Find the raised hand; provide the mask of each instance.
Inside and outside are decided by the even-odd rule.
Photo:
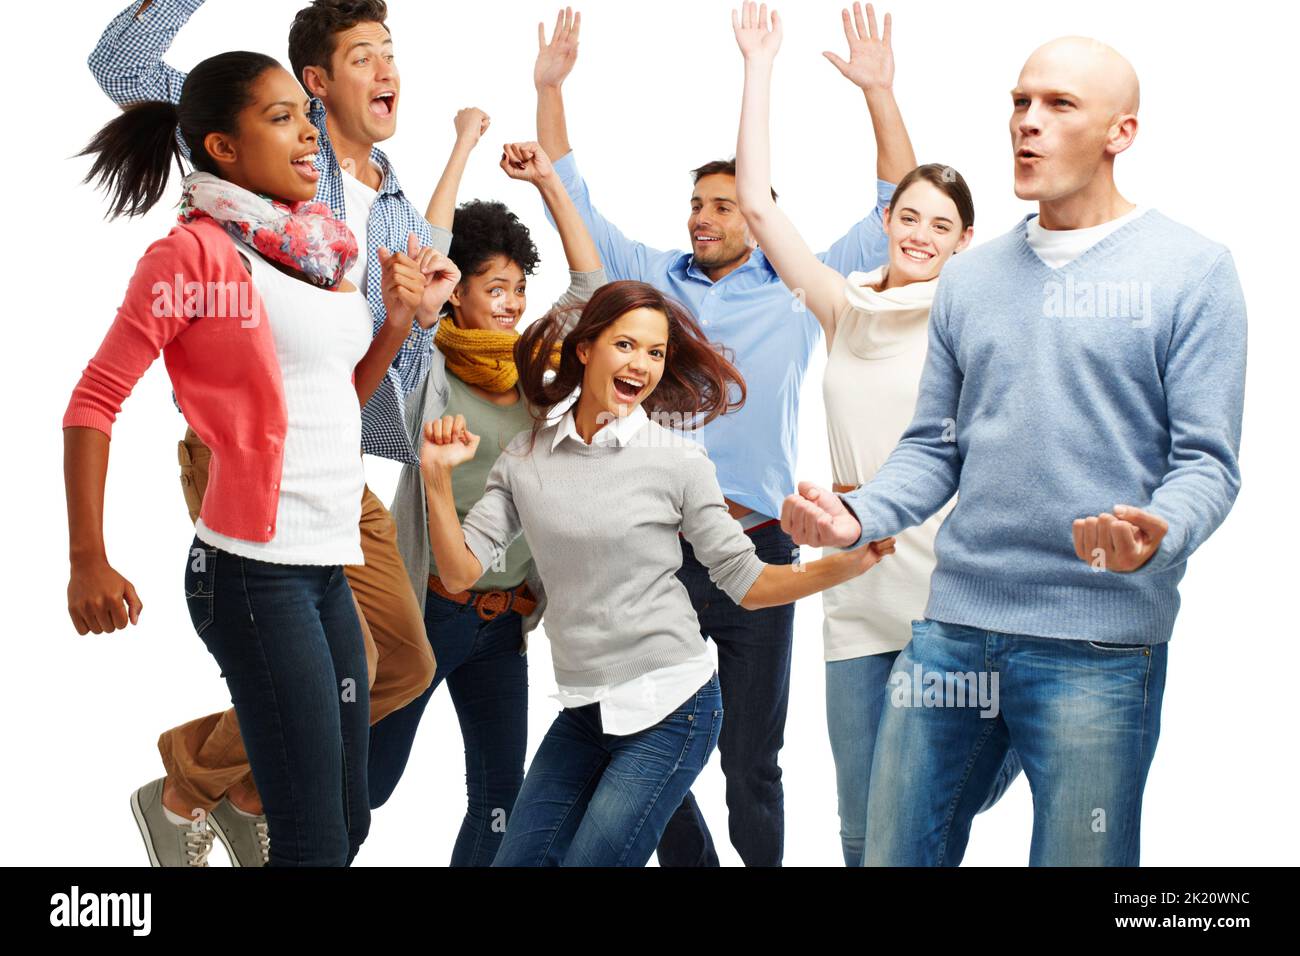
[[[505,143],[499,165],[511,178],[539,185],[554,175],[553,167],[549,158],[538,142]]]
[[[867,3],[865,24],[860,3],[854,2],[852,20],[847,9],[842,9],[842,22],[849,50],[849,61],[845,60],[827,50],[822,54],[849,80],[865,91],[871,89],[888,89],[892,87],[895,67],[891,44],[891,14],[885,14],[883,34],[878,35],[874,10],[871,4]]]
[[[1155,554],[1168,530],[1168,522],[1159,516],[1131,506],[1117,505],[1113,512],[1074,520],[1072,527],[1076,556],[1100,571],[1131,572],[1141,567]]]
[[[457,140],[471,147],[475,146],[488,129],[491,121],[489,116],[483,110],[469,106],[458,111],[454,119],[454,124]]]
[[[416,259],[418,252],[418,242],[413,233],[408,236],[407,253],[392,252],[383,246],[378,247],[377,252],[382,272],[382,296],[386,312],[386,322],[395,322],[404,326],[409,325],[421,305],[426,284],[425,278]]]
[[[767,5],[746,0],[741,11],[732,10],[732,24],[737,43],[746,61],[772,62],[782,41],[782,27],[776,10],[771,11],[770,26]]]
[[[810,482],[799,482],[797,494],[788,495],[782,503],[781,527],[797,544],[815,547],[834,546],[844,548],[851,546],[861,536],[861,527],[857,519],[845,506],[837,495]]]
[[[126,628],[128,623],[136,624],[143,606],[132,584],[118,573],[104,560],[87,565],[74,564],[67,592],[68,610],[78,634],[84,635],[89,632],[100,634]]]
[[[538,23],[539,52],[535,63],[534,74],[535,87],[540,90],[544,87],[559,87],[570,73],[577,58],[580,24],[580,14],[567,7],[560,11],[549,44],[546,39],[544,23]]]
[[[439,470],[449,470],[474,457],[479,443],[480,437],[469,432],[463,415],[445,415],[440,418],[424,423],[424,440],[420,455],[422,472],[426,477]]]

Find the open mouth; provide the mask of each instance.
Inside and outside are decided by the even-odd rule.
[[[626,377],[614,376],[613,381],[614,391],[619,400],[626,403],[633,403],[645,388],[645,384]]]
[[[1026,148],[1022,148],[1016,152],[1017,160],[1026,162],[1038,159],[1043,159],[1042,155]]]
[[[715,243],[721,241],[721,237],[702,234],[696,234],[693,238],[698,243]]]
[[[517,323],[518,317],[513,315],[501,314],[493,314],[491,319],[503,329],[508,330],[513,329]]]
[[[930,261],[934,258],[934,254],[923,250],[907,247],[901,247],[901,251],[911,260],[921,263],[926,263]]]
[[[314,165],[318,155],[314,152],[297,158],[291,161],[291,164],[298,173],[305,179],[310,182],[316,182],[319,178],[319,172]]]
[[[392,116],[395,105],[395,97],[396,95],[394,91],[385,91],[372,98],[369,105],[371,112],[378,116],[386,118]]]

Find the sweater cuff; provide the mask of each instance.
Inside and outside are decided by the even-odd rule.
[[[870,523],[867,508],[860,495],[856,491],[847,493],[836,493],[848,511],[853,515],[860,525],[860,535],[856,541],[846,547],[845,550],[852,550],[872,541],[884,537]],[[858,495],[858,503],[856,507],[848,495]]]

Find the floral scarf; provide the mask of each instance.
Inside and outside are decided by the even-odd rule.
[[[215,220],[233,237],[271,261],[284,265],[300,273],[313,284],[332,289],[337,287],[358,256],[356,239],[346,223],[336,218],[327,204],[313,200],[289,204],[255,193],[212,174],[196,171],[184,177],[179,222],[186,223],[205,216]]]

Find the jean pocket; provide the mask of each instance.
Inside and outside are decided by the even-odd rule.
[[[715,750],[717,746],[723,721],[724,711],[721,707],[712,711],[712,723],[708,746],[706,752],[706,763],[708,758]]]
[[[1090,641],[1083,641],[1088,647],[1101,653],[1116,655],[1131,655],[1136,656],[1144,653],[1149,653],[1149,646],[1142,644],[1127,644]]]
[[[187,558],[185,581],[186,602],[196,633],[201,636],[214,619],[215,611],[215,598],[214,587],[218,549],[205,546],[196,538]]]

